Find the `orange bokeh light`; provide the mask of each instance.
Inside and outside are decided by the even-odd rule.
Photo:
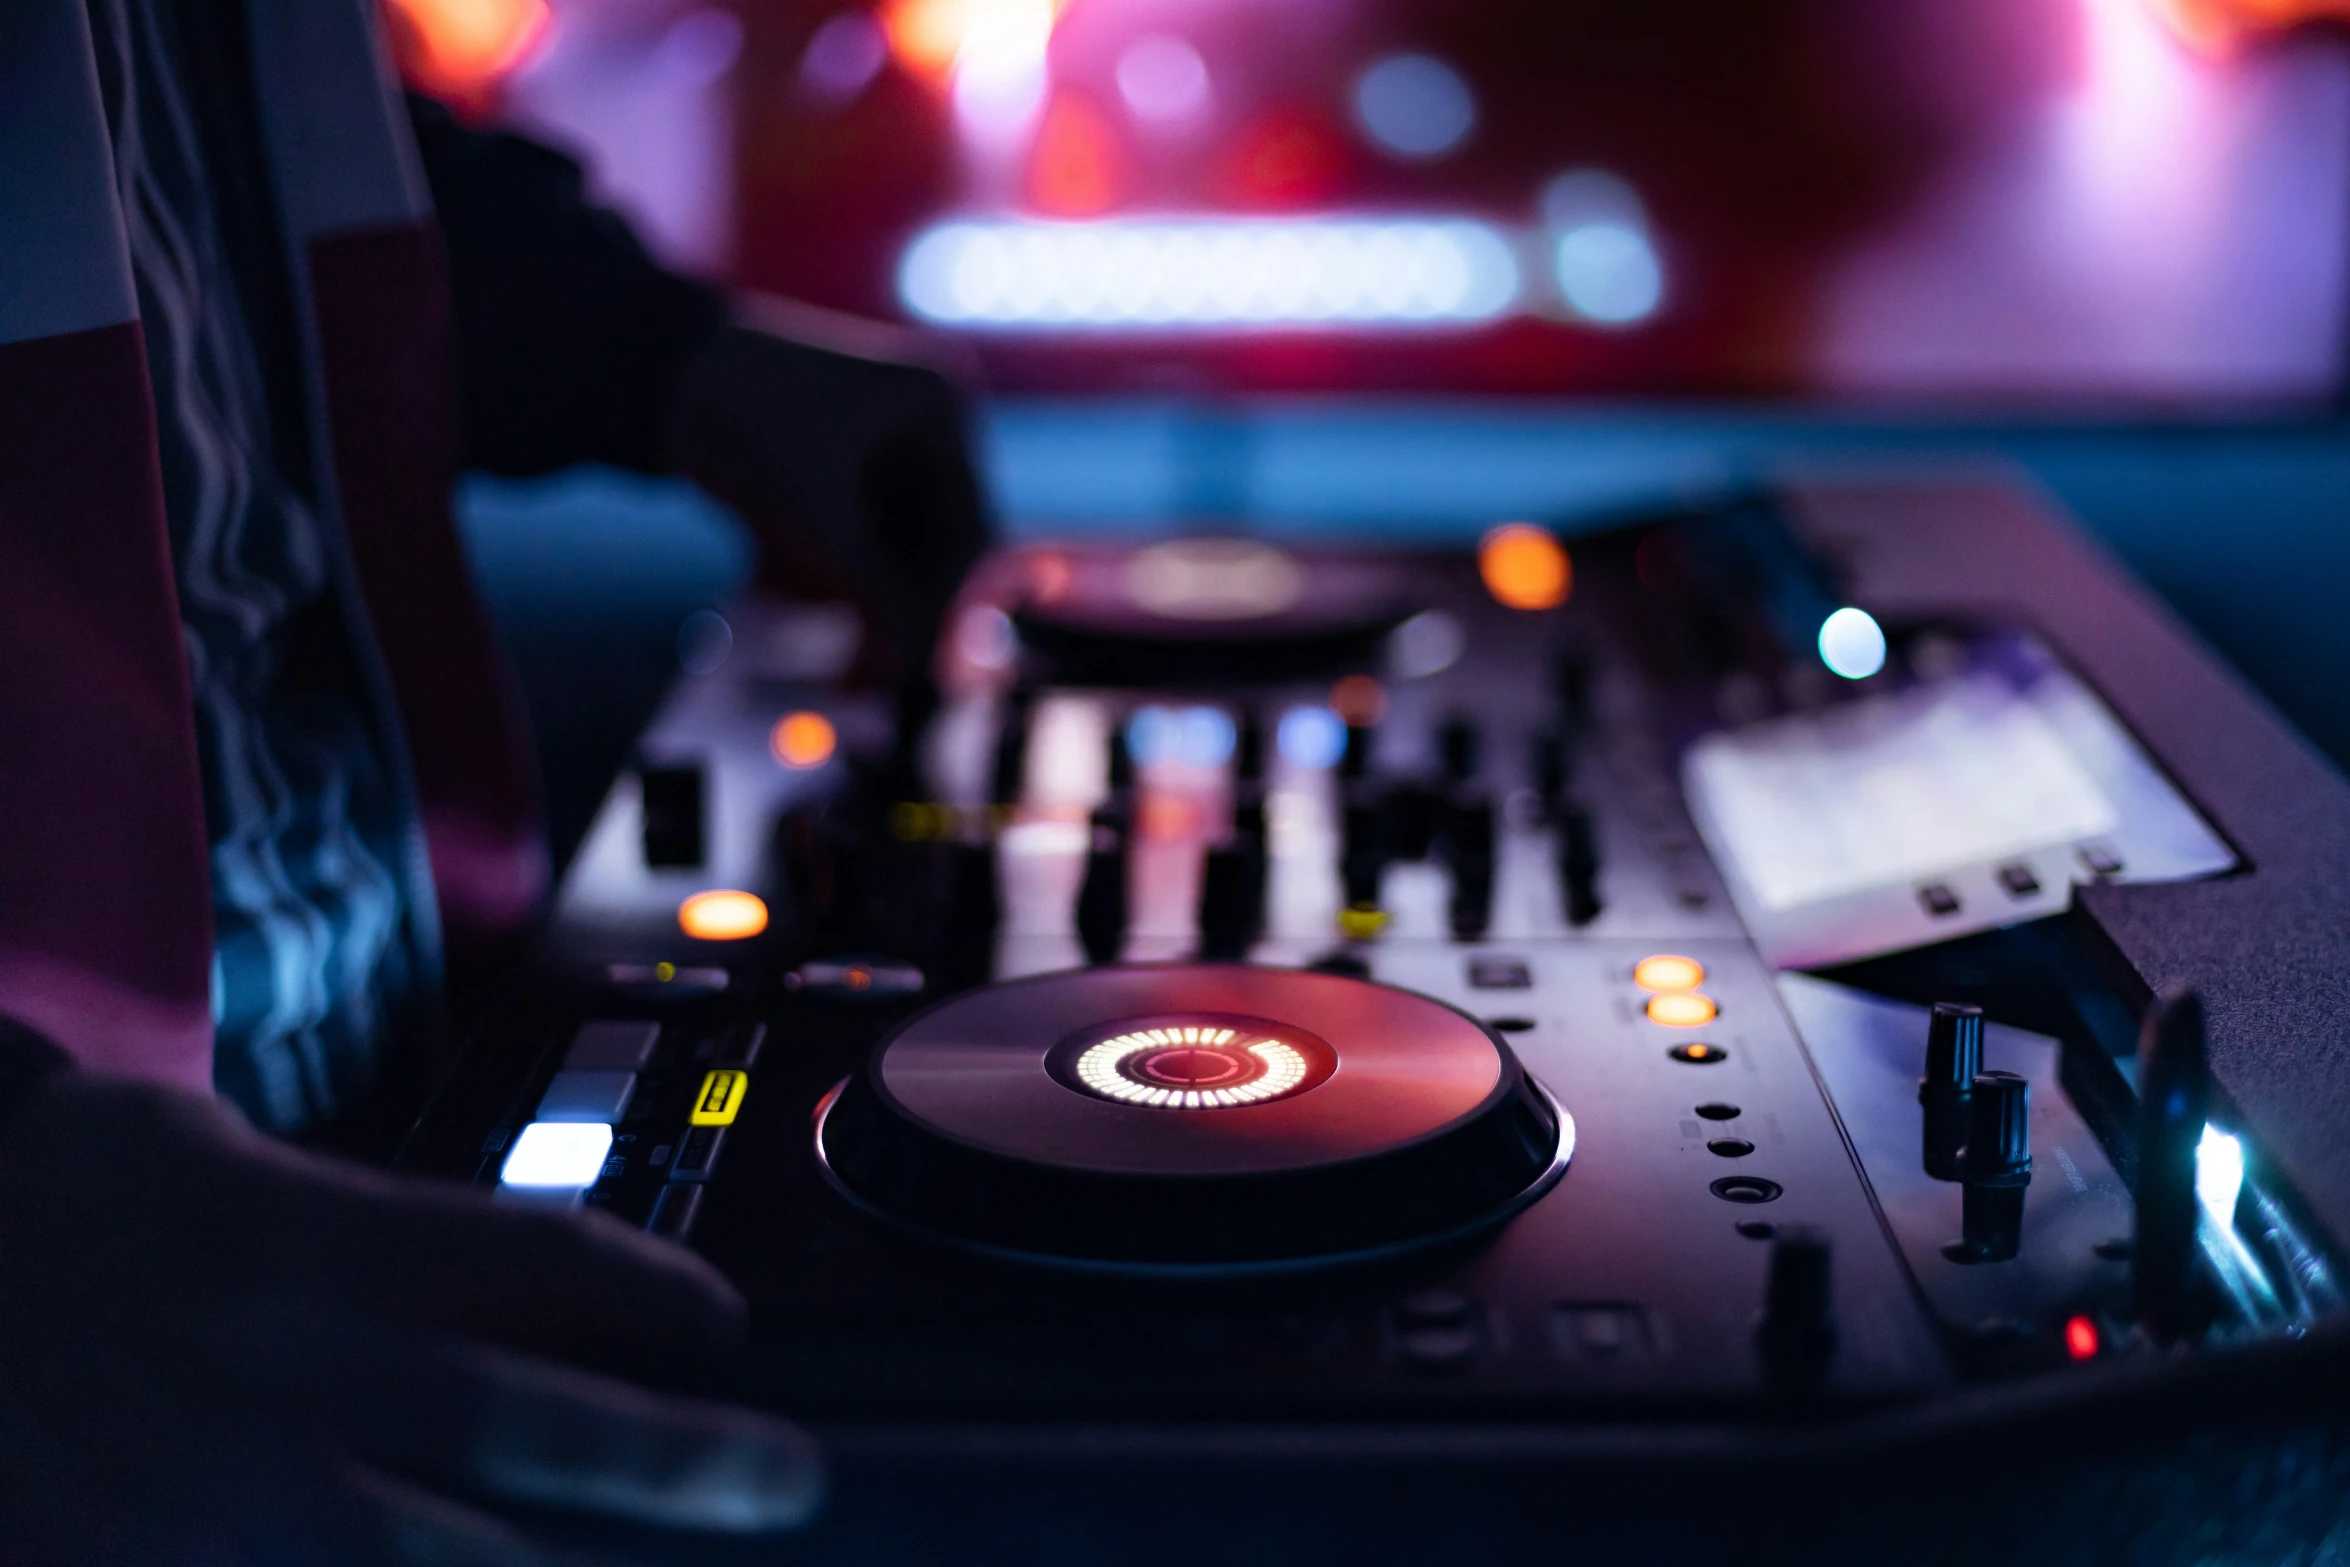
[[[770,737],[771,750],[779,762],[792,769],[806,769],[821,765],[833,756],[837,747],[837,732],[832,722],[822,714],[810,711],[796,711],[786,715],[775,724]]]
[[[1657,954],[1642,959],[1635,965],[1632,976],[1635,984],[1646,990],[1661,992],[1691,990],[1705,979],[1705,969],[1696,960],[1675,954]]]
[[[545,37],[552,19],[546,0],[388,0],[394,51],[403,76],[425,91],[462,100],[475,99],[525,61]]]
[[[964,36],[971,7],[968,0],[888,0],[879,17],[893,57],[912,75],[934,84],[942,84],[950,76]]]
[[[767,928],[769,916],[766,903],[754,894],[736,890],[709,890],[692,895],[683,901],[678,910],[678,925],[686,935],[701,940],[722,941],[746,939],[758,935]]]
[[[1713,1022],[1718,1014],[1718,1007],[1710,998],[1689,990],[1663,991],[1651,996],[1646,1005],[1646,1015],[1652,1022],[1671,1027],[1698,1027]]]
[[[1380,722],[1387,710],[1387,695],[1379,682],[1369,675],[1357,674],[1342,678],[1332,688],[1329,707],[1350,727],[1367,728]]]
[[[1512,523],[1493,528],[1481,541],[1478,554],[1479,572],[1491,596],[1504,606],[1521,610],[1547,610],[1565,601],[1572,587],[1572,569],[1566,549],[1546,530],[1530,524]]]

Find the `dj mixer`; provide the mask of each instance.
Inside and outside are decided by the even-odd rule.
[[[1903,1558],[2134,1538],[2138,1560],[2276,1509],[2340,1449],[2274,1446],[2325,1421],[2341,1367],[2338,1238],[2350,1233],[2350,1027],[2340,971],[2350,912],[2350,786],[2060,519],[2002,480],[1795,482],[1573,535],[1519,525],[1455,552],[1295,549],[1229,533],[1021,546],[982,565],[945,630],[937,681],[890,694],[852,688],[857,625],[837,608],[743,603],[728,649],[674,689],[575,861],[536,952],[408,1141],[403,1167],[494,1188],[502,1200],[595,1206],[702,1252],[744,1290],[755,1343],[718,1391],[808,1422],[837,1466],[834,1511],[791,1559],[1313,1559],[1612,1545],[1651,1560],[1903,1546]]]

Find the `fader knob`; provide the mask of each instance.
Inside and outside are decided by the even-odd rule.
[[[1466,782],[1476,776],[1482,764],[1482,734],[1474,720],[1457,714],[1442,725],[1438,737],[1440,758],[1445,776],[1456,784]]]
[[[1233,769],[1235,780],[1244,785],[1261,782],[1264,772],[1264,736],[1262,726],[1253,707],[1242,709],[1236,730]]]
[[[2025,1191],[2031,1177],[2029,1082],[2013,1073],[1990,1071],[1975,1076],[1968,1106],[1968,1133],[1957,1163],[1965,1185],[1962,1213],[1962,1252],[1968,1261],[2002,1261],[2016,1256],[2020,1246]]]
[[[2202,1003],[2193,991],[2177,991],[2158,1000],[2142,1025],[2138,1054],[2139,1115],[2134,1260],[2137,1306],[2142,1323],[2158,1341],[2169,1342],[2195,1331],[2202,1316],[2196,1296],[2194,1262],[2200,1207],[2196,1191],[2197,1151],[2209,1112],[2210,1090]]]
[[[1444,836],[1452,878],[1450,925],[1456,940],[1477,940],[1485,937],[1491,921],[1495,873],[1495,813],[1492,801],[1480,794],[1460,794],[1447,803]]]
[[[1578,927],[1590,924],[1602,910],[1596,880],[1599,864],[1595,826],[1589,808],[1571,803],[1564,808],[1559,819],[1559,867],[1565,911],[1569,924]]]
[[[1946,1001],[1933,1006],[1928,1029],[1924,1077],[1920,1078],[1919,1093],[1923,1124],[1923,1165],[1927,1174],[1938,1180],[1959,1180],[1958,1156],[1969,1135],[1969,1105],[1982,1058],[1982,1015],[1979,1007]]]
[[[1763,1313],[1757,1328],[1757,1343],[1768,1380],[1785,1391],[1801,1391],[1816,1386],[1823,1377],[1836,1342],[1831,1273],[1831,1242],[1819,1231],[1793,1225],[1778,1232],[1771,1252]]]
[[[701,866],[705,856],[705,779],[703,769],[697,762],[663,766],[643,765],[639,769],[643,861],[648,867],[685,868]]]
[[[1075,913],[1075,924],[1082,948],[1091,964],[1099,965],[1115,962],[1122,951],[1127,927],[1127,823],[1123,814],[1107,809],[1094,812],[1091,828],[1091,844]]]
[[[1201,958],[1208,961],[1243,961],[1262,931],[1267,880],[1267,836],[1264,805],[1260,799],[1245,797],[1235,804],[1231,841],[1208,850],[1204,860],[1198,916]]]

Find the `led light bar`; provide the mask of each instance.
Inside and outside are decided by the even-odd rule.
[[[614,1133],[608,1124],[540,1120],[527,1124],[516,1138],[501,1168],[501,1183],[507,1187],[546,1190],[583,1189],[593,1185],[599,1177],[613,1143]]]
[[[1364,218],[948,222],[918,235],[900,264],[899,293],[910,312],[934,323],[982,329],[1087,332],[1280,330],[1458,326],[1489,321],[1512,310],[1521,292],[1520,266],[1508,237],[1496,226],[1464,219]]]

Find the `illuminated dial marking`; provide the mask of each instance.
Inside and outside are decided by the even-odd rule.
[[[1069,1069],[1083,1088],[1097,1096],[1118,1102],[1156,1108],[1189,1109],[1228,1108],[1265,1102],[1299,1090],[1309,1076],[1309,1061],[1296,1045],[1278,1037],[1212,1024],[1132,1028],[1087,1046]]]

